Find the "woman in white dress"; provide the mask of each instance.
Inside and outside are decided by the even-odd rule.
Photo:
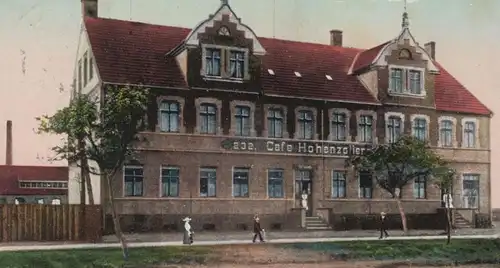
[[[302,195],[301,196],[302,200],[301,201],[301,205],[307,212],[308,208],[308,195],[306,191],[303,191]]]

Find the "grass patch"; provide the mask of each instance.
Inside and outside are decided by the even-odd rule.
[[[0,267],[5,268],[103,268],[126,267],[134,267],[147,268],[147,265],[172,264],[184,264],[205,263],[209,257],[210,249],[205,247],[188,246],[190,247],[141,248],[131,248],[129,260],[124,267],[121,249],[88,249],[48,251],[3,252],[0,252]]]
[[[494,239],[458,239],[452,241],[450,245],[446,245],[445,240],[400,240],[364,241],[342,242],[308,243],[283,245],[286,247],[295,249],[318,251],[328,254],[337,259],[360,260],[411,260],[415,263],[438,264],[445,264],[500,263],[500,240]]]

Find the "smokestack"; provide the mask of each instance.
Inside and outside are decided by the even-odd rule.
[[[98,0],[81,0],[82,12],[82,16],[86,17],[90,17],[97,18],[98,16]]]
[[[12,121],[10,120],[8,120],[6,124],[6,165],[12,165],[13,159],[12,137]]]
[[[430,55],[433,60],[435,60],[436,47],[436,43],[433,41],[429,42],[424,45],[424,48],[429,55]]]
[[[343,32],[340,30],[331,30],[330,33],[330,45],[335,46],[337,46],[342,47],[343,43]]]

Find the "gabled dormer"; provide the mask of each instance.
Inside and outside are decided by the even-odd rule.
[[[434,51],[428,51],[419,44],[411,33],[409,27],[408,13],[403,13],[402,29],[398,36],[392,40],[376,47],[362,52],[358,54],[350,70],[351,73],[359,76],[361,80],[370,81],[377,81],[374,83],[364,83],[370,90],[380,101],[388,103],[408,104],[434,107],[434,79],[436,74],[439,74],[439,70],[433,59]]]
[[[221,1],[221,5],[215,13],[194,27],[184,40],[182,45],[170,52],[167,56],[176,56],[179,64],[185,73],[186,80],[191,87],[212,88],[219,88],[223,89],[229,87],[237,89],[245,89],[257,79],[260,68],[259,64],[260,62],[259,57],[263,56],[266,52],[253,30],[246,25],[242,23],[231,8],[227,1]]]

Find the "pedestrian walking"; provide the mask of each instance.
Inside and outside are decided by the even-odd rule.
[[[379,239],[386,238],[389,236],[387,232],[387,219],[386,214],[385,212],[381,212],[380,215],[380,235]]]
[[[254,230],[253,243],[255,243],[258,236],[260,241],[261,242],[265,242],[263,238],[262,233],[263,229],[262,229],[260,224],[260,220],[258,216],[259,215],[255,215],[254,220]]]
[[[193,232],[190,224],[191,218],[189,217],[187,217],[182,220],[185,222],[184,226],[185,230],[184,231],[183,244],[187,244],[191,245],[193,242],[193,236],[194,232]]]

